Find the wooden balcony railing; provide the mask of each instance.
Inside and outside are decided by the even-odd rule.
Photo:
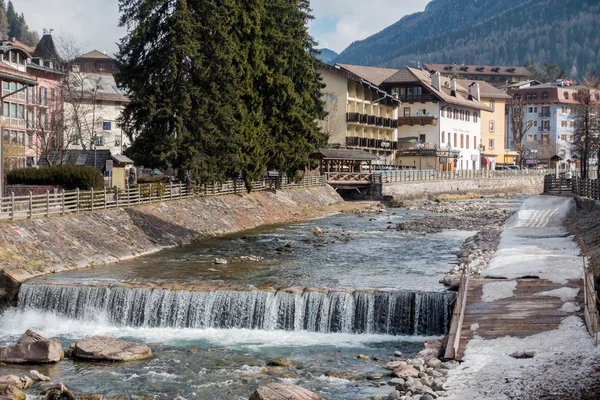
[[[408,125],[412,126],[415,125],[428,125],[437,126],[437,116],[415,116],[413,117],[402,117],[398,118],[398,122],[399,126]]]

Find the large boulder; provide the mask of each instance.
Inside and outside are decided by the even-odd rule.
[[[28,329],[21,337],[15,345],[6,347],[0,348],[0,362],[10,364],[32,363],[33,364],[58,362],[64,357],[64,353],[61,342],[57,339],[47,339]]]
[[[28,376],[20,377],[13,375],[0,376],[0,384],[11,385],[19,389],[25,389],[31,387],[34,383],[32,379]]]
[[[317,394],[296,385],[280,383],[271,383],[263,386],[259,386],[249,399],[250,400],[319,400],[320,398]]]
[[[94,360],[119,361],[129,361],[145,359],[152,357],[152,351],[147,345],[138,343],[124,341],[122,340],[99,336],[94,336],[85,339],[79,340],[74,344],[73,351],[73,356],[78,358]]]

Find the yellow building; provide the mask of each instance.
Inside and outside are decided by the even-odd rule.
[[[512,97],[486,82],[481,81],[466,81],[467,85],[476,82],[480,85],[480,91],[481,101],[491,108],[491,112],[481,113],[481,139],[480,148],[482,156],[482,169],[493,169],[498,165],[512,165],[515,160],[516,153],[507,151],[507,141],[506,108],[508,100]]]

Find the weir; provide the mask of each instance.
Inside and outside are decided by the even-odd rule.
[[[74,319],[91,320],[102,317],[118,325],[138,327],[205,328],[239,328],[265,330],[312,331],[310,332],[405,335],[444,335],[447,331],[451,315],[451,306],[456,294],[449,292],[357,291],[304,290],[299,291],[237,290],[192,291],[161,288],[31,284],[23,284],[19,292],[18,307],[24,310],[33,309],[51,312]]]

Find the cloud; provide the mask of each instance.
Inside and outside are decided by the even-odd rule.
[[[384,29],[406,15],[418,11],[422,11],[430,0],[318,0],[312,0],[311,5],[315,19],[310,26],[310,32],[319,43],[319,47],[327,47],[339,53],[354,41],[361,40]],[[336,20],[335,27],[330,26],[324,30],[321,20]]]

